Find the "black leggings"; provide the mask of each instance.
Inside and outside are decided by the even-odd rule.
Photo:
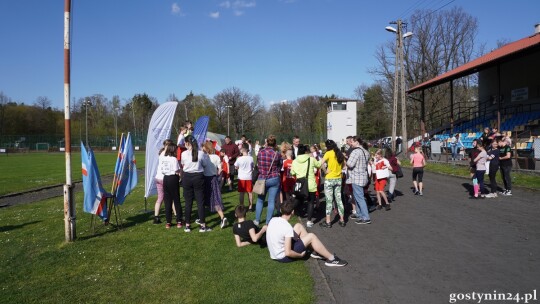
[[[416,179],[419,183],[422,182],[423,176],[423,168],[421,167],[416,167],[412,169],[414,170],[413,171],[412,176],[413,181],[416,181]]]
[[[164,198],[166,219],[166,223],[171,224],[172,218],[172,206],[173,202],[176,212],[176,220],[178,224],[181,220],[182,212],[180,200],[179,189],[179,175],[168,175],[164,177],[163,182]]]
[[[502,177],[505,189],[507,190],[511,190],[512,186],[511,172],[512,168],[511,166],[500,166],[501,174],[502,172]]]
[[[492,167],[490,164],[489,177],[490,181],[491,193],[495,193],[497,192],[498,184],[497,186],[496,176],[498,169],[498,165],[493,165]]]
[[[310,221],[311,221],[312,218],[315,201],[316,196],[316,192],[309,192],[308,198],[307,213],[307,220]]]
[[[186,225],[190,225],[191,216],[192,210],[193,199],[195,198],[197,201],[198,215],[201,225],[205,223],[204,196],[204,176],[202,172],[200,173],[184,173],[182,182],[184,190],[183,192],[186,208],[186,216],[185,214]]]

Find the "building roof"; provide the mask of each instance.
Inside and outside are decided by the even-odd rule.
[[[511,43],[507,44],[502,47],[454,69],[425,82],[415,86],[407,91],[407,93],[411,93],[425,89],[459,78],[478,72],[478,71],[494,65],[503,61],[514,55],[525,51],[529,51],[531,48],[540,47],[540,32],[533,35]]]

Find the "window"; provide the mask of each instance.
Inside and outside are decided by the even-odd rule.
[[[343,111],[347,110],[347,106],[346,102],[332,102],[332,110],[336,111]]]

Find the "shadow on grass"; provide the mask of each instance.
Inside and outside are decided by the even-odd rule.
[[[39,223],[42,221],[31,221],[33,222],[24,223],[16,225],[9,225],[0,227],[0,232],[5,232],[13,230],[22,228],[28,225],[37,224],[35,223]]]
[[[79,237],[79,240],[86,240],[105,235],[105,234],[112,233],[123,230],[148,221],[151,219],[152,215],[151,213],[138,213],[138,214],[131,216],[121,220],[118,217],[118,226],[114,214],[111,217],[110,222],[106,224],[102,222],[97,218],[94,230],[94,234],[90,231],[88,232],[89,234],[85,236]]]

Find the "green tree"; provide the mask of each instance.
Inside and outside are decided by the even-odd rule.
[[[362,137],[366,139],[377,139],[388,135],[391,124],[390,114],[386,109],[382,87],[377,84],[366,88],[363,94],[363,102],[359,111],[359,116],[358,128]]]

